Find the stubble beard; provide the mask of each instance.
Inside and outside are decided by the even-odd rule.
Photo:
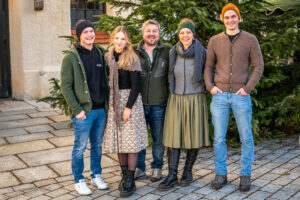
[[[159,41],[153,41],[155,42],[151,43],[147,41],[144,42],[149,46],[156,46],[158,42]]]

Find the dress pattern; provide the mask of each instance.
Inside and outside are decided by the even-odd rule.
[[[136,153],[144,149],[148,146],[148,136],[143,107],[141,95],[139,94],[136,101],[131,110],[131,115],[129,119],[126,123],[122,120],[123,113],[127,103],[130,92],[130,89],[123,89],[119,91],[119,109],[121,114],[120,117],[120,126],[118,129],[114,116],[115,114],[113,106],[111,102],[113,102],[112,97],[110,95],[109,108],[106,129],[104,135],[103,147],[104,152],[109,153]]]

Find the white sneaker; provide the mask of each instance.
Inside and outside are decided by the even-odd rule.
[[[91,180],[91,184],[101,190],[104,190],[108,188],[107,184],[103,181],[100,174],[98,174],[94,176],[96,177]]]
[[[88,195],[92,194],[92,192],[88,187],[86,183],[85,179],[80,179],[78,183],[75,183],[75,190],[81,195]]]

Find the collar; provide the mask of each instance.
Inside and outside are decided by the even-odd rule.
[[[229,37],[235,37],[241,34],[242,30],[240,30],[237,34],[233,35],[229,35],[225,32],[227,31],[224,31],[225,35]]]
[[[224,39],[228,39],[229,41],[229,38],[227,34],[226,35],[226,31],[224,31],[219,34],[221,34],[221,38]],[[237,37],[239,37],[244,34],[242,33],[245,31],[240,30],[240,31],[237,35]]]
[[[95,48],[94,44],[91,50],[90,50],[82,46],[78,43],[77,43],[75,44],[74,45],[77,50],[79,50],[85,52],[92,52]]]
[[[66,53],[68,52],[73,54],[77,59],[79,61],[81,61],[79,54],[79,53],[76,47],[78,44],[72,44],[69,50],[66,51]],[[92,50],[96,50],[100,52],[100,51],[94,44]],[[81,48],[83,48],[87,51],[91,52],[83,47]]]
[[[144,46],[144,40],[141,40],[138,44],[137,49],[140,51],[145,51]],[[162,48],[162,44],[160,40],[159,40],[155,48],[153,49],[158,49]]]

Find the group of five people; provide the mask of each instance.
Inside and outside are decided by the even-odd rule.
[[[252,108],[250,93],[255,87],[263,73],[263,60],[259,44],[255,36],[239,29],[238,25],[241,19],[239,9],[233,4],[229,3],[223,7],[221,17],[227,30],[212,37],[209,41],[207,50],[203,47],[200,41],[195,38],[196,32],[194,23],[191,19],[185,18],[180,21],[178,27],[178,34],[179,40],[172,48],[160,41],[160,24],[155,20],[148,20],[142,25],[143,40],[136,45],[131,44],[129,32],[125,26],[118,26],[112,31],[109,51],[104,55],[103,50],[94,45],[95,35],[93,24],[86,20],[79,20],[76,25],[76,33],[79,43],[72,46],[63,59],[61,73],[61,90],[69,106],[74,128],[75,139],[72,155],[72,171],[75,183],[75,190],[80,194],[85,195],[92,194],[82,174],[84,169],[83,155],[89,139],[91,144],[90,150],[91,184],[100,189],[108,189],[107,185],[101,178],[102,170],[101,166],[102,142],[104,151],[108,153],[117,153],[122,173],[122,178],[118,187],[121,197],[128,197],[136,190],[135,179],[146,178],[145,160],[148,143],[148,133],[147,128],[149,124],[153,141],[152,146],[151,181],[155,182],[162,179],[163,158],[165,147],[167,148],[168,168],[168,174],[159,185],[158,190],[166,191],[178,184],[182,186],[188,185],[193,181],[192,168],[196,160],[200,146],[209,146],[209,134],[208,115],[204,84],[213,97],[210,107],[214,129],[215,177],[211,185],[215,189],[220,189],[227,183],[226,150],[226,136],[229,116],[232,109],[236,120],[242,145],[240,180],[240,191],[246,191],[250,190],[251,165],[254,161],[254,148],[253,137],[251,128]],[[179,182],[177,174],[181,149],[186,149],[186,160],[182,176]],[[251,75],[249,70],[250,63],[253,68]]]

